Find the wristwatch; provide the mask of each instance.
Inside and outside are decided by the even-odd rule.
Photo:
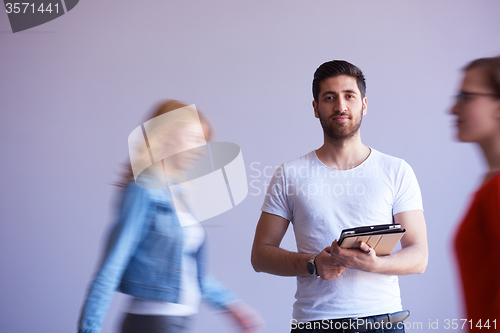
[[[317,255],[318,254],[312,254],[307,264],[307,269],[308,273],[312,276],[318,276],[316,267],[315,263],[315,259]]]

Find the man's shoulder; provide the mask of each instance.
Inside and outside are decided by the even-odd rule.
[[[278,167],[278,170],[287,173],[287,171],[296,171],[305,169],[309,168],[316,163],[316,159],[317,159],[315,150],[301,156],[287,161],[282,164]]]
[[[308,165],[312,163],[314,160],[315,155],[316,157],[316,151],[314,150],[312,151],[299,157],[289,160],[282,164],[282,165],[287,167],[292,166]]]
[[[316,154],[314,149],[313,151],[301,156],[287,161],[278,166],[275,172],[274,176],[280,178],[278,177],[283,177],[287,178],[291,176],[293,177],[298,175],[302,173],[302,175],[306,174],[311,167],[316,164],[316,158],[317,160]]]
[[[412,167],[402,158],[397,157],[383,153],[377,151],[372,148],[373,156],[373,163],[377,170],[384,170],[384,174],[388,175],[388,176],[397,178],[406,176],[413,173]]]
[[[370,147],[372,151],[372,157],[374,161],[374,162],[382,164],[386,166],[396,166],[398,167],[406,163],[404,159],[384,153],[381,152],[375,149]]]

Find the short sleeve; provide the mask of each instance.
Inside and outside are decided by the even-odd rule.
[[[267,190],[263,205],[261,209],[264,212],[272,214],[277,215],[291,221],[293,217],[293,206],[292,208],[287,194],[289,191],[289,185],[286,179],[285,170],[285,166],[284,164],[278,167],[271,180]]]
[[[402,160],[396,179],[395,188],[395,196],[393,206],[393,216],[401,212],[415,210],[423,210],[422,198],[420,188],[414,172],[410,166],[406,161]]]

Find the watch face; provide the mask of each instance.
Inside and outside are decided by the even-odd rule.
[[[307,265],[307,270],[310,275],[314,275],[315,273],[315,268],[313,263],[312,262],[308,262]]]

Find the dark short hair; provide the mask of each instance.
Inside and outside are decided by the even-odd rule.
[[[361,70],[356,66],[346,61],[340,60],[332,60],[324,63],[318,67],[314,74],[314,77],[312,85],[312,89],[314,100],[318,103],[318,99],[320,90],[320,83],[325,80],[332,77],[336,77],[341,75],[345,75],[350,76],[356,79],[358,87],[364,99],[366,92],[366,85],[364,76]]]
[[[464,71],[476,68],[483,68],[486,69],[487,81],[490,86],[495,92],[495,93],[500,95],[500,56],[495,57],[485,58],[480,58],[472,61],[464,67]]]

